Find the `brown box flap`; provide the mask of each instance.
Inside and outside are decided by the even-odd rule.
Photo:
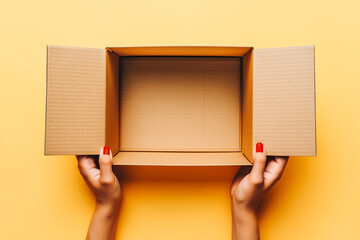
[[[257,142],[263,142],[267,150],[268,155],[312,156],[316,155],[315,116],[315,98],[314,75],[314,46],[302,46],[300,47],[274,48],[266,49],[255,49],[254,54],[253,77],[253,145]]]
[[[99,49],[79,48],[59,46],[48,46],[47,67],[47,92],[46,115],[45,148],[45,154],[98,154],[105,141],[105,88],[106,82],[105,78],[106,72],[105,53],[106,49]]]

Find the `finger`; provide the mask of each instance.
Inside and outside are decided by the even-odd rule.
[[[260,142],[258,142],[254,148],[253,153],[253,166],[250,175],[250,179],[251,179],[253,183],[259,184],[263,183],[264,179],[263,177],[264,175],[264,171],[266,164],[266,152],[264,147],[262,143]]]
[[[282,168],[282,172],[283,172],[287,164],[289,157],[287,156],[276,156],[275,159],[275,161],[279,164],[280,168],[281,170]]]
[[[288,161],[288,157],[275,157],[274,160],[269,161],[265,169],[264,178],[265,176],[265,189],[271,188],[281,177],[285,169],[286,165]]]
[[[76,157],[78,161],[78,167],[80,172],[83,176],[87,176],[90,170],[96,168],[95,162],[93,158],[89,156],[83,155],[77,155]]]
[[[106,146],[104,146],[100,153],[99,163],[100,167],[100,182],[103,184],[111,184],[114,180],[114,175],[112,169],[112,154],[110,148]]]

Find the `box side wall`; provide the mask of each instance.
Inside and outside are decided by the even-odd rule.
[[[94,154],[98,154],[105,141],[105,58],[105,49],[99,49],[80,48],[57,46],[48,46],[47,79],[47,93],[45,143],[45,154],[55,154],[59,155],[70,154],[77,154],[81,155]]]
[[[106,54],[106,116],[105,139],[105,145],[109,146],[113,154],[117,153],[119,150],[119,127],[120,121],[119,123],[120,115],[119,104],[120,98],[119,93],[120,95],[119,83],[120,79],[119,78],[119,71],[121,71],[119,61],[119,56],[111,52],[107,51]]]
[[[242,140],[242,151],[245,157],[252,163],[253,141],[253,50],[247,54],[247,55],[243,57],[243,64],[242,87],[242,136],[241,134]]]
[[[181,152],[183,153],[175,152],[170,153],[166,152],[119,152],[113,159],[113,165],[147,165],[170,166],[220,166],[231,165],[235,166],[248,165],[252,165],[247,159],[241,152],[217,153],[193,153]]]
[[[253,118],[254,129],[253,143],[259,142],[263,142],[266,148],[268,155],[291,156],[316,156],[315,119],[314,56],[314,46],[301,46],[295,47],[260,49],[254,49],[254,97]]]
[[[114,52],[120,56],[217,56],[221,57],[225,56],[232,57],[242,57],[253,48],[251,47],[231,47],[209,46],[161,46],[155,47],[108,47],[107,49]]]
[[[243,91],[242,93],[243,89],[243,58],[239,58],[240,62],[239,63],[240,72],[239,70],[240,77],[239,75],[239,136],[238,134],[239,140],[239,151],[242,152],[242,130],[243,132],[242,126],[243,118],[242,120],[243,114]]]

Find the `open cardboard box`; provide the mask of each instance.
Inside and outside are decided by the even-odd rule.
[[[268,155],[291,156],[316,156],[314,64],[314,46],[261,49],[246,47],[110,47],[104,49],[96,49],[55,46],[48,46],[47,59],[47,91],[45,149],[45,155],[96,155],[105,144],[110,147],[114,156],[113,162],[117,165],[249,165],[252,161],[253,145],[260,141],[265,145]]]

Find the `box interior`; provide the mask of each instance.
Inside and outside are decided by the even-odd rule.
[[[249,159],[245,157],[243,151],[248,152],[247,145],[251,146],[251,136],[244,128],[243,124],[251,124],[243,114],[251,108],[251,96],[248,96],[251,85],[251,60],[248,56],[252,55],[252,48],[230,48],[212,49],[186,48],[182,51],[178,49],[156,49],[156,52],[137,51],[128,52],[128,48],[107,48],[106,127],[106,144],[110,146],[113,152],[115,164],[135,164],[170,165],[201,165],[205,164],[218,165],[243,165],[250,164]]]
[[[121,64],[120,83],[120,151],[241,151],[241,144],[240,140],[241,132],[240,79],[241,58],[197,57],[123,57],[119,59]]]

